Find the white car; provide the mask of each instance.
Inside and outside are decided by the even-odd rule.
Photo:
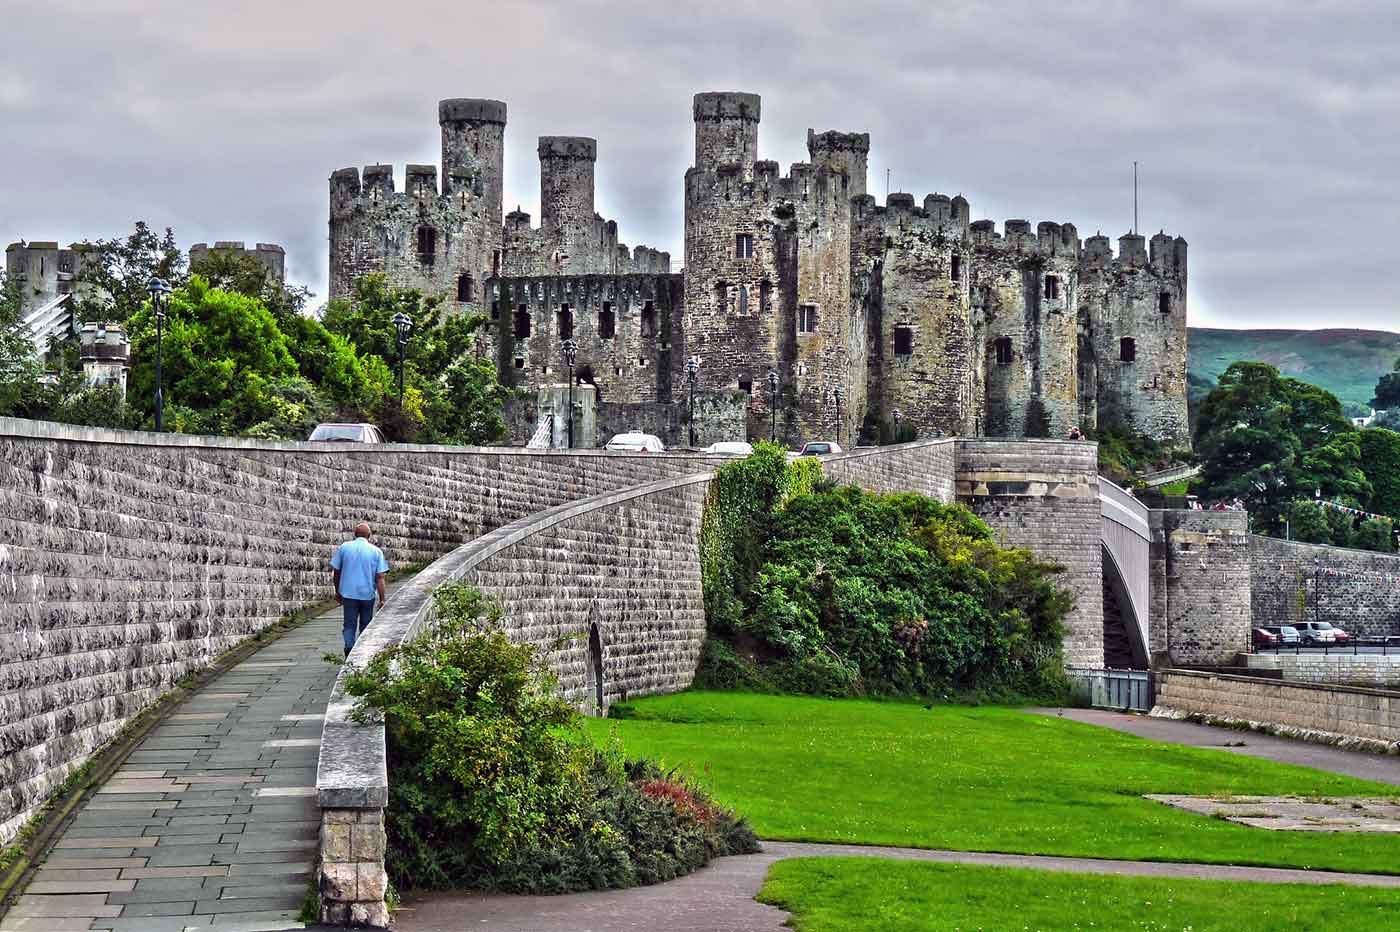
[[[331,442],[387,443],[380,429],[374,425],[365,423],[325,423],[317,426],[308,437],[308,441]]]
[[[658,437],[637,431],[614,435],[605,446],[605,450],[636,452],[664,452],[664,446]]]
[[[803,457],[808,456],[818,456],[843,453],[843,451],[839,444],[834,442],[820,441],[812,441],[805,443],[798,455]]]
[[[723,441],[714,443],[704,449],[703,453],[713,455],[747,456],[753,453],[753,446],[747,442],[737,441]]]

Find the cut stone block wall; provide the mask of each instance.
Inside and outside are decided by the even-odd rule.
[[[1247,531],[1247,513],[1176,510],[1153,510],[1150,516],[1153,537],[1150,560],[1152,609],[1151,650],[1155,667],[1175,664],[1224,665],[1233,663],[1237,654],[1249,649],[1251,621],[1250,597],[1252,543]]]
[[[1157,674],[1157,706],[1152,714],[1188,715],[1222,723],[1264,727],[1297,737],[1328,743],[1354,743],[1375,750],[1400,750],[1400,692],[1292,682],[1251,677],[1167,669]]]
[[[1400,635],[1400,556],[1280,540],[1255,535],[1249,538],[1252,610],[1255,624],[1289,625],[1302,621],[1325,620],[1358,637],[1375,638]]]
[[[1082,442],[963,440],[957,442],[956,499],[996,529],[1003,545],[1028,548],[1042,558],[1066,568],[1059,581],[1075,594],[1076,604],[1067,622],[1064,659],[1069,666],[1099,668],[1104,666],[1101,525],[1096,444]]]
[[[262,442],[95,430],[0,418],[0,669],[0,843],[4,843],[68,774],[181,677],[208,664],[217,654],[288,614],[331,595],[327,560],[358,520],[369,520],[393,565],[431,561],[494,528],[560,503],[669,476],[690,474],[717,461],[691,456],[430,447]]]
[[[1327,653],[1298,653],[1272,652],[1248,654],[1242,658],[1248,669],[1279,671],[1283,679],[1290,681],[1396,689],[1400,687],[1400,651],[1392,647],[1389,655],[1373,654]]]

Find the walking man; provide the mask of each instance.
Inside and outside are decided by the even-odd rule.
[[[336,601],[343,606],[344,654],[348,656],[359,634],[371,623],[376,605],[381,609],[385,603],[385,576],[389,567],[382,551],[369,541],[371,530],[368,522],[360,522],[354,529],[354,539],[340,545],[330,561]]]

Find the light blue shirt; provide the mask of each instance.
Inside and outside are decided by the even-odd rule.
[[[389,566],[381,550],[363,537],[341,544],[330,561],[331,569],[340,571],[339,593],[343,599],[371,600],[376,597],[376,576],[389,571]]]

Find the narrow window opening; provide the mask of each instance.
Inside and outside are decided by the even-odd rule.
[[[501,303],[499,300],[492,303],[491,314],[491,320],[495,321],[499,320],[501,311]]]
[[[571,305],[567,304],[562,304],[557,314],[557,325],[558,337],[561,339],[570,339],[573,335],[573,315]]]
[[[611,339],[615,337],[615,315],[610,302],[604,302],[598,316],[598,329],[600,338],[605,339]]]
[[[951,259],[949,275],[949,280],[955,283],[960,283],[961,279],[961,255],[957,253],[953,253]]]
[[[417,250],[420,263],[426,265],[431,265],[435,261],[437,233],[435,229],[427,226],[420,226],[417,231]]]
[[[1131,362],[1135,361],[1136,353],[1135,339],[1130,337],[1125,337],[1120,340],[1120,361],[1125,362]]]
[[[745,284],[737,287],[737,314],[746,316],[749,312],[749,299],[748,288]]]
[[[1013,355],[1012,342],[1009,337],[1000,337],[995,342],[996,361],[998,365],[1010,365],[1013,361]]]
[[[1058,300],[1059,296],[1059,280],[1057,276],[1051,275],[1047,275],[1045,279],[1045,297],[1049,300]]]
[[[1163,292],[1159,293],[1159,311],[1163,314],[1170,314],[1172,309],[1170,292]]]
[[[754,245],[752,233],[740,233],[736,235],[735,257],[743,259],[752,258]]]
[[[520,357],[514,357],[514,368],[519,369],[525,369],[525,362],[524,358]]]
[[[457,286],[457,301],[460,303],[471,303],[474,299],[474,282],[470,273],[464,273],[458,277]]]
[[[716,283],[715,288],[715,299],[716,311],[721,314],[726,314],[728,311],[728,283],[721,280]]]
[[[738,384],[740,391],[750,395],[752,394],[752,379],[746,378],[738,380]]]
[[[771,308],[771,298],[772,286],[769,281],[765,280],[759,283],[759,309],[760,313],[765,314],[769,312]]]
[[[813,333],[817,331],[818,315],[818,310],[816,305],[808,304],[799,305],[798,322],[798,329],[799,333]]]
[[[517,338],[528,338],[531,334],[531,317],[527,305],[520,305],[514,317],[514,336]]]
[[[657,332],[656,321],[656,312],[652,301],[646,301],[641,313],[641,336],[645,338],[655,337]]]
[[[492,254],[492,275],[499,275],[501,267],[501,261],[502,255],[500,249],[495,249]]]
[[[894,351],[897,356],[911,356],[913,348],[913,332],[911,327],[902,325],[894,327]]]

